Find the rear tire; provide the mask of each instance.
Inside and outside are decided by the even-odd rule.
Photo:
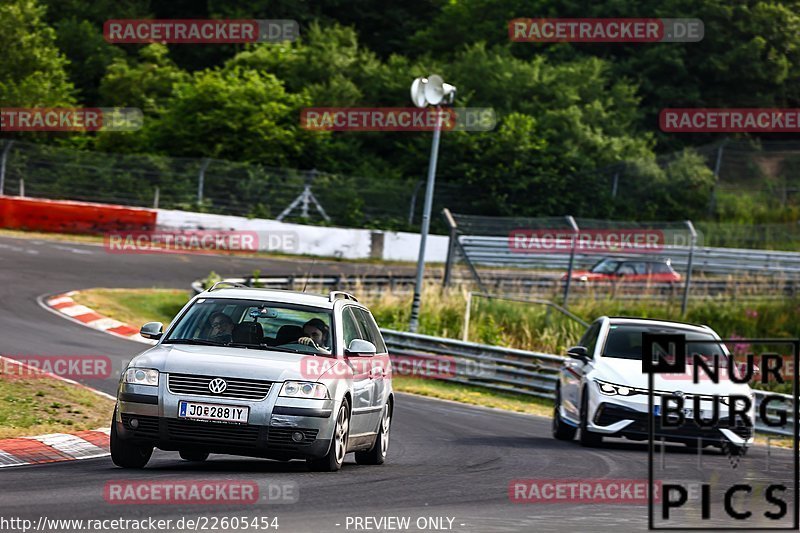
[[[560,412],[560,386],[556,390],[555,402],[552,426],[552,434],[554,438],[558,440],[569,441],[573,440],[577,431],[577,428],[566,424],[561,417]]]
[[[330,446],[328,453],[324,457],[317,459],[311,459],[307,460],[307,464],[310,470],[322,472],[334,472],[340,470],[345,456],[347,452],[347,443],[349,435],[349,428],[350,414],[348,400],[344,399],[338,413]]]
[[[183,460],[191,462],[204,462],[209,456],[209,452],[200,451],[198,450],[180,450],[179,453],[180,456]]]
[[[130,469],[141,469],[145,467],[152,455],[153,450],[153,446],[143,445],[121,439],[117,431],[117,411],[115,410],[112,421],[110,437],[110,450],[112,461],[118,467]]]
[[[384,409],[375,443],[372,448],[366,451],[355,452],[355,458],[358,465],[379,465],[384,464],[388,452],[389,444],[389,438],[392,410],[390,404],[387,403]]]
[[[588,389],[585,389],[583,395],[581,406],[580,428],[579,441],[582,446],[587,447],[596,447],[602,444],[603,436],[589,431],[587,427],[588,425],[588,397],[589,393]]]

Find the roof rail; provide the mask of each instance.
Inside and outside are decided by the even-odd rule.
[[[207,292],[210,292],[220,288],[221,285],[227,285],[236,288],[251,288],[241,283],[221,280],[213,284],[211,288],[207,289]]]
[[[353,301],[358,302],[357,298],[350,294],[344,291],[330,291],[329,302],[333,302],[338,299],[348,299]]]

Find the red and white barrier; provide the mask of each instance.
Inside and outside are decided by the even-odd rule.
[[[5,196],[0,196],[0,227],[4,228],[69,233],[102,233],[110,231],[146,231],[155,229],[157,221],[157,214],[155,210],[104,204],[81,202]]]

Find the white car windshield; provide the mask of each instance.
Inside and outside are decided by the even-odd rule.
[[[200,298],[179,319],[163,343],[217,345],[327,355],[333,352],[333,338],[331,324],[331,311],[313,307],[284,303],[246,299],[218,298]]]
[[[714,357],[719,357],[719,365],[727,365],[727,355],[722,343],[716,340],[713,335],[700,333],[677,328],[659,327],[652,327],[637,325],[611,325],[602,354],[605,357],[640,360],[642,359],[642,333],[665,334],[682,334],[686,336],[687,344],[687,351],[691,354],[700,354],[705,361],[713,364]],[[691,364],[694,358],[688,357],[686,363]]]

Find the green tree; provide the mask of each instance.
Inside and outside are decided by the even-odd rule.
[[[45,9],[33,0],[8,0],[0,4],[0,47],[4,52],[0,57],[0,105],[10,107],[71,105],[74,101],[74,86],[69,82],[66,70],[67,61],[55,45],[55,31],[43,21]]]

